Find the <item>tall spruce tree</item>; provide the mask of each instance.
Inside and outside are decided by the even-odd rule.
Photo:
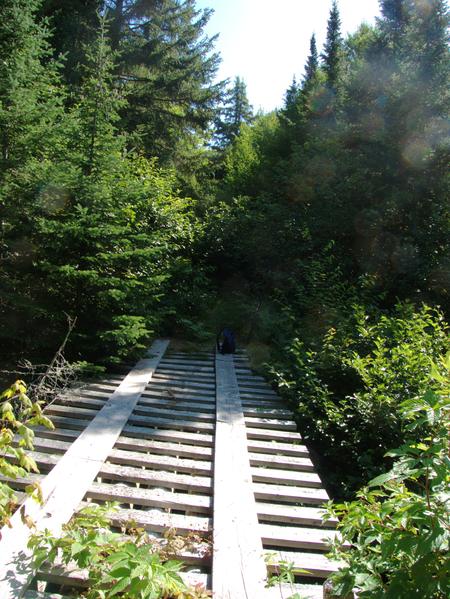
[[[220,146],[225,147],[232,143],[239,133],[242,124],[251,122],[253,118],[253,110],[250,104],[247,96],[246,85],[243,79],[237,76],[232,87],[227,93],[225,97],[224,105],[221,111],[220,117],[216,122],[216,135]]]
[[[332,8],[331,8],[327,26],[327,34],[323,52],[321,56],[323,61],[323,68],[327,77],[328,85],[332,88],[336,88],[339,79],[342,56],[342,46],[341,23],[340,16],[338,8],[337,1],[333,0]]]
[[[66,81],[72,85],[80,84],[81,68],[84,57],[83,46],[93,42],[98,25],[98,15],[102,8],[103,0],[63,0],[43,0],[38,15],[48,18],[52,34],[50,40],[55,58],[64,55],[63,72]]]
[[[176,162],[177,148],[187,146],[189,141],[206,132],[216,113],[216,106],[220,98],[222,86],[213,82],[219,63],[219,56],[214,51],[214,39],[205,35],[205,27],[211,15],[211,10],[198,11],[194,0],[109,0],[105,3],[111,23],[113,46],[120,49],[120,59],[117,70],[118,76],[128,90],[128,109],[122,113],[122,126],[128,133],[131,139],[130,144],[139,147],[149,156],[157,156],[164,165]]]
[[[319,65],[319,61],[317,49],[315,33],[310,38],[310,49],[304,71],[304,75],[302,85],[303,90],[309,89],[314,83]]]
[[[19,352],[33,338],[33,327],[29,324],[39,315],[33,297],[36,282],[31,272],[36,249],[32,239],[35,217],[45,199],[45,186],[40,187],[41,177],[56,156],[64,153],[64,89],[61,83],[58,65],[51,58],[51,49],[49,45],[49,31],[45,23],[35,19],[40,5],[39,0],[6,0],[0,4],[0,203],[1,217],[0,240],[1,263],[0,274],[0,346],[7,351]]]
[[[36,153],[43,155],[52,144],[53,130],[52,126],[61,110],[61,92],[57,65],[53,61],[46,62],[51,53],[49,42],[50,33],[45,23],[35,21],[35,17],[40,5],[40,0],[4,0],[0,5],[0,176],[14,166],[19,165]]]
[[[118,113],[124,103],[114,80],[114,55],[109,46],[105,25],[104,21],[95,42],[87,48],[83,75],[78,100],[71,108],[72,127],[68,134],[69,154],[52,168],[53,188],[64,189],[66,200],[57,210],[43,211],[36,221],[33,239],[38,249],[35,258],[35,270],[44,283],[46,291],[38,299],[40,310],[47,315],[53,314],[52,327],[62,329],[64,312],[78,319],[72,339],[72,350],[85,359],[107,357],[115,359],[143,346],[143,341],[171,315],[174,303],[188,301],[180,281],[190,277],[191,286],[196,277],[190,270],[189,247],[196,221],[188,211],[188,205],[172,192],[173,178],[159,172],[153,163],[125,151],[125,138],[117,131]],[[163,307],[158,306],[161,298],[165,298]]]

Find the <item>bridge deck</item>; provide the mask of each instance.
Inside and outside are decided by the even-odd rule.
[[[45,409],[57,428],[53,432],[42,428],[36,432],[34,457],[42,473],[10,482],[20,493],[31,479],[40,481],[44,491],[45,504],[41,506],[24,499],[22,506],[40,528],[49,528],[57,533],[75,510],[89,502],[119,501],[120,509],[112,515],[112,525],[118,527],[131,520],[157,538],[172,527],[182,534],[195,532],[195,543],[178,555],[186,564],[186,581],[204,584],[216,599],[251,599],[288,597],[297,591],[303,597],[322,597],[322,582],[337,566],[326,558],[327,538],[334,536],[333,522],[323,523],[320,507],[328,498],[289,411],[271,387],[250,369],[244,352],[224,357],[208,353],[189,354],[177,351],[166,351],[167,342],[156,342],[149,352],[153,355],[137,364],[127,377],[112,376],[72,391]],[[19,511],[13,517],[13,529],[3,528],[0,546],[0,596],[5,599],[22,596],[47,599],[64,595],[64,585],[85,587],[87,574],[56,566],[36,574],[30,565],[26,545],[29,532]],[[267,573],[276,574],[283,563],[291,564],[291,569],[299,578],[291,585],[265,586]]]

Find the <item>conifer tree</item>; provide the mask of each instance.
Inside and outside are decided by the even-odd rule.
[[[149,156],[158,156],[162,163],[171,164],[175,159],[179,143],[185,147],[196,135],[205,133],[216,114],[216,106],[220,98],[222,86],[213,82],[219,63],[219,56],[214,51],[214,38],[207,37],[204,30],[212,10],[197,11],[195,0],[107,0],[105,4],[111,23],[113,48],[120,48],[120,58],[117,69],[118,76],[128,89],[128,110],[122,113],[122,126],[132,138],[132,144],[140,148]]]
[[[328,85],[332,88],[336,88],[340,74],[340,68],[342,56],[342,47],[341,24],[337,1],[333,0],[333,2],[328,21],[327,28],[327,33],[326,40],[323,52],[321,56],[323,61],[323,68],[327,76]]]
[[[93,42],[98,25],[98,15],[102,8],[103,0],[63,0],[43,0],[38,16],[48,18],[51,34],[50,40],[54,56],[58,57],[64,54],[63,73],[66,81],[72,85],[78,85],[81,77],[81,67],[84,57],[83,46]]]
[[[310,50],[305,67],[304,74],[303,82],[302,86],[303,90],[309,89],[315,80],[319,64],[317,48],[315,34],[312,34],[310,41]]]
[[[220,117],[216,123],[216,135],[221,146],[225,147],[232,143],[239,133],[242,124],[251,122],[253,117],[253,109],[248,100],[245,81],[238,76],[234,80],[233,87],[228,91]]]
[[[188,246],[195,223],[193,216],[188,214],[187,205],[172,192],[173,179],[157,170],[154,164],[125,150],[125,139],[117,130],[118,112],[125,102],[116,86],[114,78],[114,53],[110,48],[104,18],[95,42],[86,49],[85,67],[78,100],[71,109],[71,129],[67,132],[70,151],[60,163],[54,164],[52,174],[53,184],[65,190],[66,202],[60,208],[37,219],[34,240],[39,249],[35,258],[36,272],[45,282],[47,293],[39,299],[40,309],[47,314],[54,313],[53,326],[63,327],[62,312],[77,318],[77,327],[72,339],[72,348],[80,352],[84,359],[106,357],[115,359],[143,346],[143,341],[170,313],[175,299],[169,300],[166,296],[170,290],[181,286],[175,272],[183,279],[190,267]],[[161,296],[165,298],[164,308],[158,307]],[[186,295],[182,293],[177,302],[182,302]],[[184,257],[180,247],[188,253]]]
[[[63,107],[65,91],[59,75],[59,65],[52,60],[49,42],[49,32],[45,23],[35,19],[40,5],[40,0],[5,0],[0,5],[0,208],[1,212],[0,249],[2,266],[0,270],[0,346],[7,351],[20,351],[34,335],[29,322],[38,317],[34,297],[39,283],[33,276],[33,262],[35,255],[33,236],[36,215],[46,200],[46,186],[42,184],[41,175],[47,170],[54,157],[64,153],[64,111]]]
[[[49,31],[45,24],[36,22],[35,17],[41,0],[4,0],[0,5],[0,175],[12,167],[22,164],[35,153],[45,154],[46,149],[52,146],[53,129],[52,124],[58,117],[61,110],[61,92],[57,65],[50,60]]]

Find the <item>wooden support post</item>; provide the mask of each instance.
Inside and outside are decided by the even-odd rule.
[[[6,526],[1,530],[0,553],[0,599],[15,599],[23,596],[34,572],[31,562],[31,553],[27,546],[28,540],[33,531],[48,529],[56,535],[60,532],[61,526],[70,519],[107,458],[141,395],[151,378],[168,345],[168,341],[156,340],[148,352],[148,358],[141,360],[130,372],[110,397],[107,402],[41,483],[44,501],[42,506],[31,498],[27,499],[20,509],[11,518],[11,528]],[[25,523],[25,515],[28,522],[33,521],[35,529],[31,530]]]
[[[213,537],[213,565],[212,578],[213,594],[216,599],[256,599],[265,595],[264,585],[267,574],[253,490],[249,459],[245,424],[234,367],[233,356],[216,356],[216,434],[215,439]]]

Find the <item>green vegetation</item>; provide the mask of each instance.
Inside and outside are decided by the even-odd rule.
[[[29,451],[33,450],[34,426],[41,425],[54,429],[53,423],[42,413],[42,407],[40,402],[31,400],[26,394],[26,387],[23,381],[18,380],[0,395],[0,420],[1,424],[0,439],[0,474],[4,477],[11,478],[24,477],[31,471],[38,472],[37,466]],[[13,490],[6,482],[0,481],[0,526],[9,525],[9,520],[17,505],[17,498]],[[26,489],[27,494],[34,496],[38,501],[40,498],[40,488],[38,483],[32,483]]]
[[[399,586],[418,597],[446,597],[439,569],[445,573],[442,489],[444,462],[442,452],[448,415],[437,382],[448,335],[450,254],[448,113],[450,68],[448,42],[449,13],[445,0],[380,0],[381,16],[374,26],[364,25],[343,39],[337,2],[332,2],[325,46],[320,53],[313,35],[302,79],[293,79],[280,110],[254,116],[246,95],[245,82],[237,77],[232,85],[214,82],[219,58],[204,31],[210,12],[196,10],[194,0],[105,0],[56,2],[52,0],[3,0],[0,7],[0,351],[5,370],[22,358],[47,363],[66,334],[66,321],[77,323],[66,345],[67,358],[109,367],[134,359],[155,335],[169,335],[199,345],[213,344],[217,329],[229,324],[253,352],[253,364],[267,372],[294,409],[299,428],[319,457],[320,467],[335,499],[351,500],[362,486],[357,502],[334,508],[343,516],[342,531],[356,549],[348,553],[348,566],[336,579],[340,593],[359,586],[362,597],[395,596]],[[24,450],[33,446],[30,425],[41,417],[39,403],[26,400],[24,384],[18,383],[2,397],[1,474],[34,469]],[[178,577],[145,547],[145,563],[172,584]],[[14,505],[11,493],[1,485],[1,517],[6,521]],[[134,556],[123,546],[127,558],[128,586],[134,583]],[[375,481],[381,488],[367,491],[369,481],[387,470],[395,475]],[[441,428],[420,416],[427,406],[429,419],[439,410]],[[12,431],[22,435],[21,448],[11,448]],[[390,524],[379,529],[382,515]]]
[[[157,599],[161,597],[175,599],[207,599],[211,594],[204,589],[188,587],[179,576],[183,566],[180,561],[170,558],[180,545],[189,547],[189,539],[172,535],[160,541],[153,540],[144,531],[125,526],[122,534],[109,531],[109,516],[117,508],[113,503],[102,506],[93,504],[78,512],[64,528],[63,534],[57,539],[46,531],[33,535],[29,544],[33,551],[35,568],[41,568],[45,563],[52,564],[57,558],[63,564],[87,570],[86,589],[77,589],[77,596],[89,599],[108,599],[112,597],[123,597],[129,599]]]
[[[390,471],[377,477],[358,493],[356,501],[339,505],[329,505],[329,515],[340,518],[339,528],[343,540],[352,544],[352,551],[342,550],[339,544],[335,545],[333,555],[347,564],[332,577],[338,595],[345,596],[357,587],[360,597],[380,597],[405,599],[415,597],[447,597],[450,592],[450,561],[449,554],[450,528],[450,514],[448,508],[448,489],[450,478],[450,462],[448,456],[449,431],[448,422],[450,403],[449,388],[450,354],[432,366],[431,378],[433,384],[421,395],[401,403],[399,409],[406,428],[406,443],[386,454],[396,460]],[[418,429],[422,440],[417,442]]]

